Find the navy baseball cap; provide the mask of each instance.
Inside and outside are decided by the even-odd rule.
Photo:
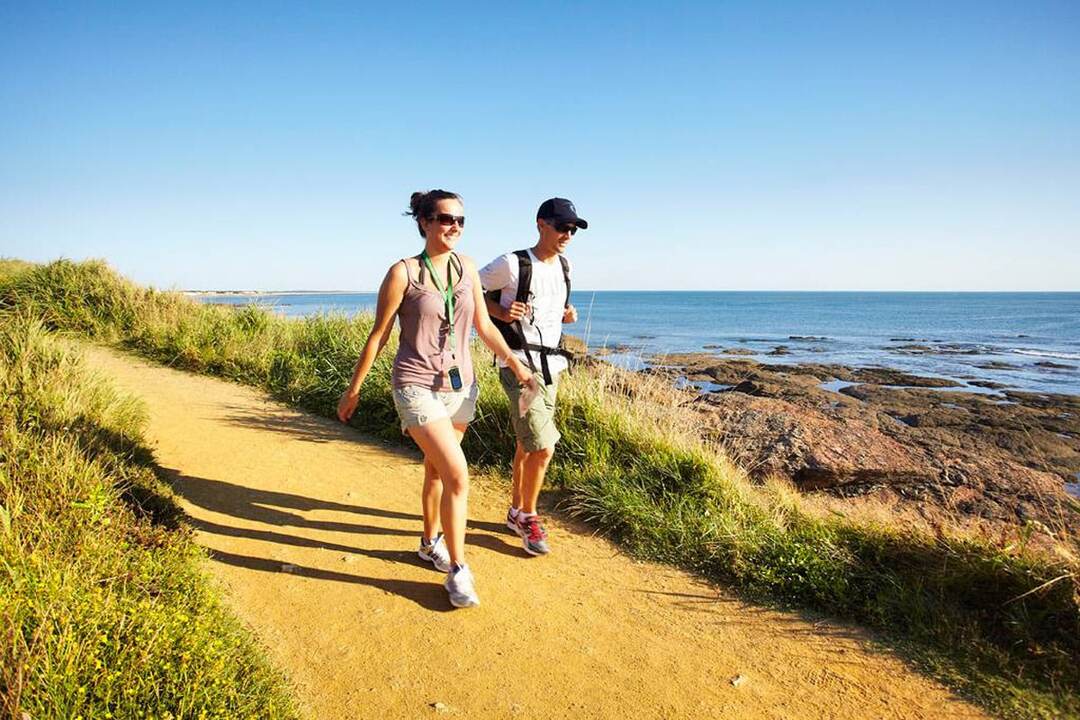
[[[543,202],[540,206],[537,213],[537,220],[544,220],[554,224],[571,223],[582,229],[587,229],[588,225],[587,221],[577,215],[575,206],[570,200],[563,198],[552,198]]]

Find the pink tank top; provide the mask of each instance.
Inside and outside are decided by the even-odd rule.
[[[454,320],[456,343],[456,361],[452,356],[449,340],[445,300],[438,292],[414,279],[408,263],[402,259],[409,277],[409,282],[398,312],[400,330],[398,350],[392,367],[392,384],[394,388],[416,385],[443,392],[453,391],[447,373],[455,363],[459,369],[464,391],[475,383],[469,344],[475,307],[472,281],[467,273],[459,279],[454,265]],[[439,281],[445,285],[445,277],[441,277]]]

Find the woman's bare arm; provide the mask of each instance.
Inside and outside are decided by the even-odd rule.
[[[388,271],[380,287],[377,303],[374,323],[360,355],[349,384],[339,401],[338,408],[338,419],[346,423],[355,410],[358,403],[360,388],[376,359],[388,340],[408,282],[408,273],[403,263],[399,262],[394,264]]]

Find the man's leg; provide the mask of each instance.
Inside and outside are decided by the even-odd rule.
[[[527,454],[520,440],[517,440],[515,454],[513,459],[512,474],[512,508],[521,509],[523,500],[522,493],[522,478]]]
[[[524,549],[532,555],[543,555],[549,552],[546,533],[536,514],[537,501],[556,445],[560,437],[554,421],[555,402],[557,389],[555,385],[541,385],[541,394],[534,401],[523,417],[512,411],[518,407],[518,395],[520,391],[512,374],[505,370],[499,375],[510,402],[512,422],[517,439],[513,467],[512,505],[507,518],[507,526],[512,529],[522,538]]]
[[[537,513],[537,502],[549,465],[554,454],[554,445],[529,452],[522,446],[521,499],[522,505],[513,522],[514,529],[522,539],[523,547],[528,553],[535,556],[548,554],[550,550],[547,539],[547,533]]]
[[[554,446],[533,452],[523,452],[522,470],[520,499],[523,504],[517,505],[525,514],[536,514],[536,506],[538,499],[548,467],[554,454]],[[519,442],[518,446],[520,450],[525,451]]]

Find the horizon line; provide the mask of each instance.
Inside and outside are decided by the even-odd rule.
[[[913,290],[907,289],[771,289],[736,290],[694,289],[572,289],[572,293],[606,293],[623,292],[646,293],[831,293],[855,294],[860,293],[903,294],[937,293],[942,294],[1080,294],[1080,289],[1068,290],[1055,289],[1047,290],[1014,290],[924,289]],[[317,290],[301,289],[279,290],[229,289],[208,290],[204,289],[179,289],[175,292],[196,295],[279,295],[322,294],[326,295],[377,294],[379,290]]]

